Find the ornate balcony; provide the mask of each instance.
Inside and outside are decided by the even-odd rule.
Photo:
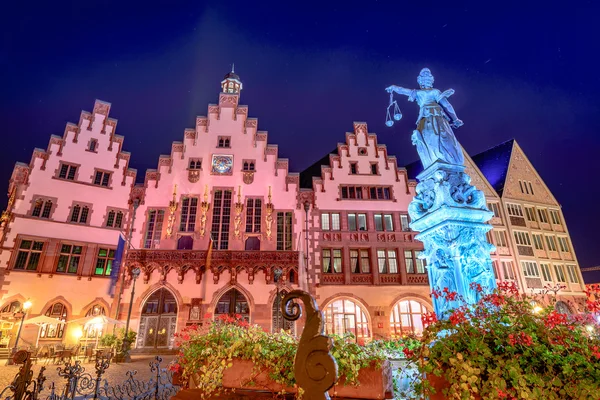
[[[218,283],[222,272],[229,271],[232,283],[237,282],[237,274],[245,270],[248,275],[249,284],[253,283],[256,272],[263,271],[267,283],[271,283],[274,275],[273,271],[277,268],[283,269],[283,279],[288,279],[292,270],[297,280],[298,274],[299,252],[293,251],[220,251],[214,250],[211,255],[210,267],[215,284]],[[196,283],[200,283],[202,276],[206,269],[208,250],[130,250],[124,265],[131,269],[137,267],[141,269],[144,282],[148,282],[153,271],[157,271],[161,276],[161,280],[166,280],[169,273],[174,270],[177,274],[178,282],[182,283],[186,274],[190,273],[195,275]]]

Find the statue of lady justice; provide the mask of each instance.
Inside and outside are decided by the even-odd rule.
[[[416,147],[424,168],[425,169],[438,160],[449,164],[464,165],[464,159],[462,150],[453,132],[452,127],[457,128],[464,124],[458,117],[448,99],[455,91],[451,89],[441,92],[437,89],[433,88],[434,78],[429,69],[424,67],[417,78],[420,89],[408,89],[394,85],[387,87],[386,91],[391,94],[393,92],[407,96],[409,101],[416,101],[420,107],[419,116],[417,122],[417,129],[413,131],[412,142]]]

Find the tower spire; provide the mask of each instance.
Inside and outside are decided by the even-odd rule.
[[[235,65],[233,62],[232,65],[231,73],[235,73],[234,67]]]
[[[232,62],[231,71],[224,78],[224,79],[221,83],[222,93],[232,93],[239,94],[243,86],[239,76],[235,72],[235,66]]]

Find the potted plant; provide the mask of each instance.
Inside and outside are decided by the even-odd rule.
[[[298,340],[288,332],[267,333],[257,326],[251,326],[239,316],[230,316],[224,315],[207,327],[189,326],[176,336],[179,352],[177,360],[170,368],[176,376],[180,374],[183,382],[187,382],[188,392],[193,389],[206,398],[230,389],[239,389],[282,393],[301,394],[294,378],[294,362]],[[334,345],[331,352],[338,364],[339,383],[329,392],[335,396],[360,398],[356,392],[362,392],[363,398],[391,398],[391,380],[389,368],[384,353],[375,347],[359,346],[350,335],[334,336]],[[179,397],[186,398],[185,389]],[[358,383],[362,386],[357,390]]]
[[[124,348],[125,329],[119,327],[116,334],[107,334],[103,335],[100,339],[100,345],[104,347],[110,348],[113,353],[115,357],[115,362],[120,362],[124,361],[127,353],[131,350],[132,346],[135,341],[137,334],[136,332],[130,330],[128,333],[128,339],[125,344]]]
[[[449,312],[448,318],[439,321],[433,313],[423,315],[424,330],[420,346],[404,351],[408,359],[416,365],[417,374],[412,393],[407,393],[409,398],[420,398],[441,399],[445,398],[468,399],[600,399],[600,345],[597,322],[591,314],[569,315],[559,313],[554,309],[552,300],[546,308],[541,308],[533,302],[534,298],[519,293],[514,283],[501,282],[497,291],[486,295],[480,286],[472,286],[479,292],[480,300],[476,305],[470,307],[454,292],[445,289],[441,292],[433,292],[432,296],[445,298],[449,301],[458,301],[459,307]],[[558,291],[561,287],[549,290]]]

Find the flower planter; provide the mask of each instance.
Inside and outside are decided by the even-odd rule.
[[[450,385],[444,376],[439,377],[433,374],[427,375],[427,379],[433,388],[435,389],[436,393],[429,396],[429,400],[445,400],[446,398],[443,393],[443,390],[449,388]],[[482,398],[478,395],[474,393],[473,397],[475,400],[479,400]]]
[[[361,399],[389,399],[393,398],[391,371],[389,363],[385,362],[381,368],[370,367],[361,369],[358,378],[360,385],[356,386],[344,385],[346,377],[340,377],[337,384],[329,391],[330,397]],[[224,370],[222,382],[222,386],[227,389],[240,389],[246,392],[272,392],[277,393],[283,391],[290,394],[297,394],[297,388],[285,386],[272,381],[266,371],[257,374],[253,372],[254,364],[251,360],[233,359],[231,367]],[[190,399],[199,392],[192,377],[189,383],[189,387],[182,390],[172,399]]]

